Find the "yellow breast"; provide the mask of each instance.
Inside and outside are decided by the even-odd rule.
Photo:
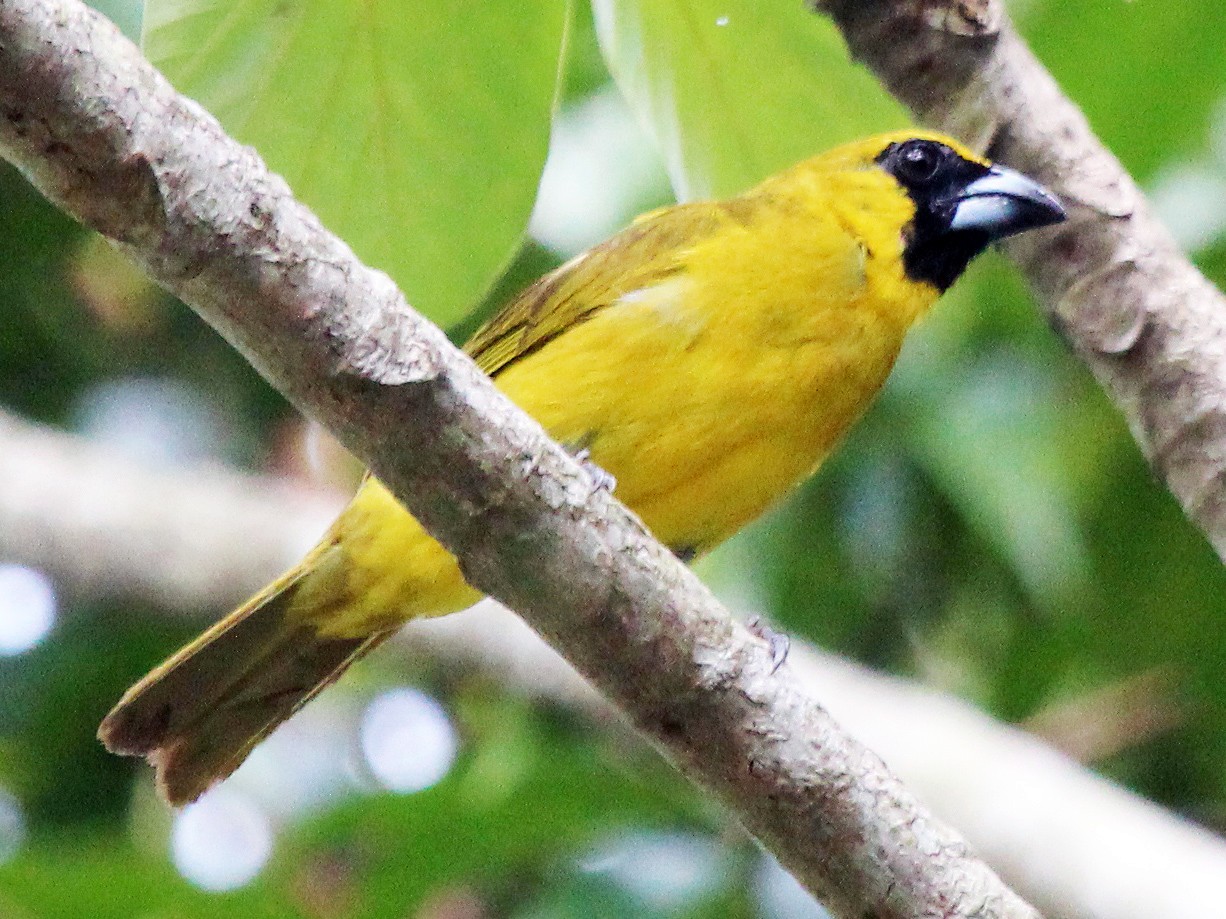
[[[878,303],[886,277],[870,281],[864,243],[840,225],[834,213],[802,214],[780,209],[763,211],[750,226],[731,226],[693,248],[684,270],[647,289],[637,290],[499,376],[498,385],[563,443],[588,448],[592,459],[618,479],[616,494],[639,515],[658,538],[674,548],[705,550],[735,532],[813,470],[869,403],[890,370],[912,317],[935,296],[902,281],[900,265],[893,295],[906,302]]]

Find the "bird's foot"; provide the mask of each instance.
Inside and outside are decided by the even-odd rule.
[[[572,456],[582,467],[592,480],[594,492],[602,492],[612,493],[616,487],[617,482],[615,477],[591,460],[590,449],[583,447],[573,452]]]
[[[790,649],[790,638],[786,634],[775,631],[766,625],[762,617],[758,615],[754,615],[747,621],[746,626],[751,633],[766,642],[770,650],[772,663],[771,674],[776,673],[786,660]]]
[[[679,560],[688,565],[698,556],[698,548],[693,545],[681,545],[677,546],[671,545],[668,547]]]

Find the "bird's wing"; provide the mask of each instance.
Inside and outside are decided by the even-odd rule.
[[[540,278],[514,299],[471,337],[464,349],[486,373],[495,376],[516,361],[536,351],[629,292],[654,285],[683,269],[685,252],[721,225],[740,217],[728,206],[706,203],[667,208],[643,216],[629,228]]]

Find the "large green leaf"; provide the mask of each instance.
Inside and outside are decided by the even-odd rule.
[[[516,249],[531,209],[546,152],[567,9],[559,0],[520,0],[516,4],[402,3],[391,0],[149,0],[144,23],[146,52],[184,92],[206,105],[238,139],[254,145],[305,201],[368,262],[391,273],[416,305],[440,322],[451,322],[481,295]]]
[[[850,62],[840,37],[826,20],[807,11],[801,0],[593,0],[599,37],[608,64],[627,98],[656,134],[663,149],[678,196],[687,199],[733,193],[786,166],[840,142],[905,123],[905,116],[868,73]]]

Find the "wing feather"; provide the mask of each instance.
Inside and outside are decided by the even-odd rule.
[[[517,361],[547,345],[550,341],[612,304],[625,294],[660,282],[684,270],[686,253],[727,221],[740,218],[727,206],[707,203],[672,207],[649,213],[617,235],[540,278],[507,305],[471,337],[464,349],[486,373],[495,376]]]

